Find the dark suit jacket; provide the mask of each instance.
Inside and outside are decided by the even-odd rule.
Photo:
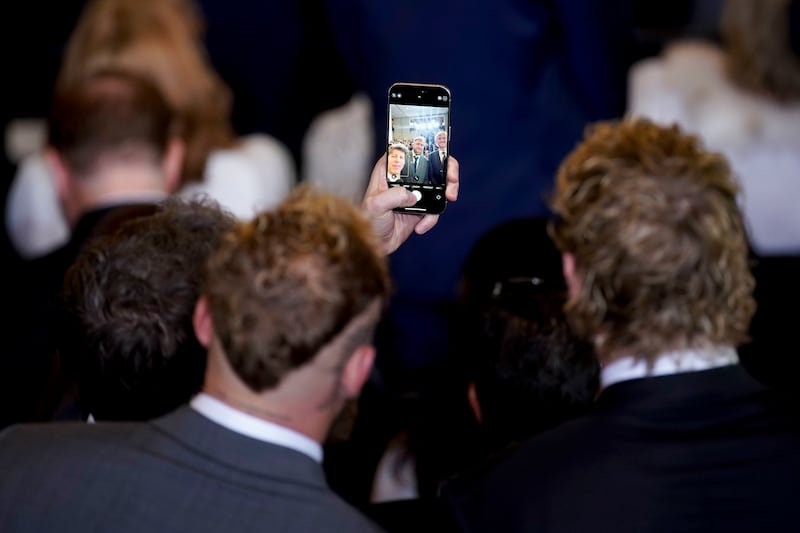
[[[307,456],[290,449],[243,436],[219,426],[186,406],[164,417],[145,423],[111,423],[87,424],[76,422],[18,425],[7,428],[0,436],[0,528],[3,532],[73,532],[106,531],[138,533],[148,531],[171,532],[224,532],[275,531],[298,532],[350,532],[377,531],[377,527],[349,506],[327,487],[322,467]]]
[[[516,449],[471,485],[447,488],[446,494],[466,531],[602,532],[779,532],[800,530],[797,497],[800,492],[800,428],[797,415],[738,366],[628,381],[609,386],[600,396],[592,413],[534,438]]]
[[[431,183],[441,185],[446,183],[446,160],[448,156],[445,156],[445,161],[441,160],[438,150],[433,150],[428,157],[430,169],[429,176]]]

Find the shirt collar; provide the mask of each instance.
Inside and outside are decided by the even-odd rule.
[[[322,463],[323,453],[321,444],[296,431],[251,415],[243,412],[205,393],[200,393],[191,400],[190,405],[197,412],[214,422],[232,431],[249,437],[295,450],[308,456],[318,463]]]
[[[694,371],[698,371],[737,364],[739,360],[736,350],[732,347],[726,346],[707,349],[685,350],[664,353],[658,356],[649,369],[646,360],[632,356],[626,356],[616,359],[603,367],[601,374],[601,387],[605,388],[611,385],[622,381],[645,377],[660,376]]]

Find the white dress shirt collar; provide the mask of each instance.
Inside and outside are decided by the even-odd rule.
[[[200,393],[191,400],[190,405],[197,412],[214,422],[234,432],[256,439],[292,449],[309,456],[318,463],[322,463],[323,453],[321,445],[312,439],[298,432],[285,427],[245,413],[205,393]]]
[[[601,387],[605,388],[611,385],[622,381],[645,377],[660,376],[695,371],[705,370],[739,363],[736,350],[732,347],[728,346],[697,350],[685,350],[665,353],[658,356],[650,369],[645,360],[631,356],[627,356],[616,359],[603,367],[601,374]]]

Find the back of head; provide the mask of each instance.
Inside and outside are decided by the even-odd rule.
[[[697,138],[685,134],[676,126],[664,127],[640,118],[616,122],[598,123],[589,128],[582,143],[565,159],[559,170],[552,206],[558,218],[551,231],[559,248],[573,256],[580,285],[569,301],[567,311],[579,334],[595,339],[602,356],[632,355],[651,360],[663,351],[739,344],[745,340],[755,304],[752,296],[754,283],[749,267],[747,242],[736,198],[738,189],[725,158],[705,150]]]
[[[463,268],[461,283],[462,323],[461,331],[463,348],[458,355],[469,362],[469,377],[474,383],[481,414],[481,423],[490,449],[494,450],[525,439],[582,413],[592,404],[598,387],[599,362],[590,343],[574,334],[565,317],[563,308],[567,300],[566,285],[563,278],[560,253],[547,234],[547,218],[526,218],[507,222],[493,228],[481,237],[471,251]]]
[[[320,350],[333,341],[357,318],[369,314],[364,327],[354,332],[344,344],[369,342],[379,315],[380,304],[387,302],[390,286],[386,262],[373,239],[371,227],[354,205],[346,199],[318,193],[306,186],[296,188],[276,210],[261,213],[224,240],[220,249],[209,261],[205,293],[216,333],[231,367],[248,388],[257,393],[276,387],[285,375],[311,361]]]
[[[76,364],[82,409],[99,420],[146,419],[168,412],[186,401],[201,388],[205,367],[205,350],[195,338],[192,326],[192,314],[202,286],[205,263],[225,233],[235,228],[235,218],[209,200],[197,199],[190,201],[171,198],[163,203],[155,214],[128,221],[113,234],[101,239],[88,248],[67,273],[64,286],[67,318],[61,344],[62,356]]]
[[[732,79],[743,87],[779,101],[794,102],[800,100],[800,50],[794,49],[792,31],[798,32],[798,20],[792,18],[791,13],[799,9],[797,0],[724,0],[720,28],[722,38],[728,52],[728,71]]]
[[[57,151],[72,173],[79,177],[92,175],[103,161],[137,162],[158,166],[167,148],[174,124],[173,115],[157,88],[144,78],[120,70],[103,70],[72,84],[59,87],[55,93],[48,125],[48,144]]]
[[[487,308],[482,315],[481,338],[476,342],[473,373],[476,393],[480,408],[482,424],[490,449],[496,449],[525,440],[587,411],[593,403],[598,390],[600,365],[591,344],[573,333],[563,314],[556,312],[546,319],[535,318],[517,313],[499,303]],[[535,308],[537,299],[546,300],[557,299],[551,293],[531,297]],[[562,296],[559,300],[563,303],[567,299]]]
[[[542,217],[530,217],[507,221],[492,228],[480,237],[470,251],[463,265],[460,279],[459,298],[463,305],[481,308],[485,303],[502,295],[508,305],[514,305],[511,299],[524,293],[527,287],[540,293],[544,291],[562,292],[566,290],[562,272],[561,256],[547,233],[548,218]],[[520,301],[518,305],[530,312],[527,301]]]
[[[231,99],[228,89],[210,65],[201,41],[202,23],[201,16],[192,0],[90,0],[86,5],[68,43],[56,86],[73,84],[99,70],[110,68],[129,70],[148,79],[158,87],[179,118],[187,149],[184,180],[201,179],[210,150],[230,145],[233,135],[229,122]]]
[[[394,142],[389,145],[388,150],[389,152],[396,151],[401,152],[405,155],[407,155],[409,150],[407,146],[401,142]]]

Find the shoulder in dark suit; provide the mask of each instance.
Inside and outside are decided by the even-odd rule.
[[[428,156],[430,171],[429,175],[431,183],[441,185],[446,183],[446,168],[447,157],[446,155],[443,162],[438,151],[434,151]]]
[[[592,413],[530,440],[488,470],[475,483],[449,488],[446,496],[460,523],[468,531],[594,532],[599,531],[632,532],[796,531],[798,526],[793,495],[800,491],[800,424],[795,413],[737,366],[704,371],[635,380],[614,384],[602,393]]]

